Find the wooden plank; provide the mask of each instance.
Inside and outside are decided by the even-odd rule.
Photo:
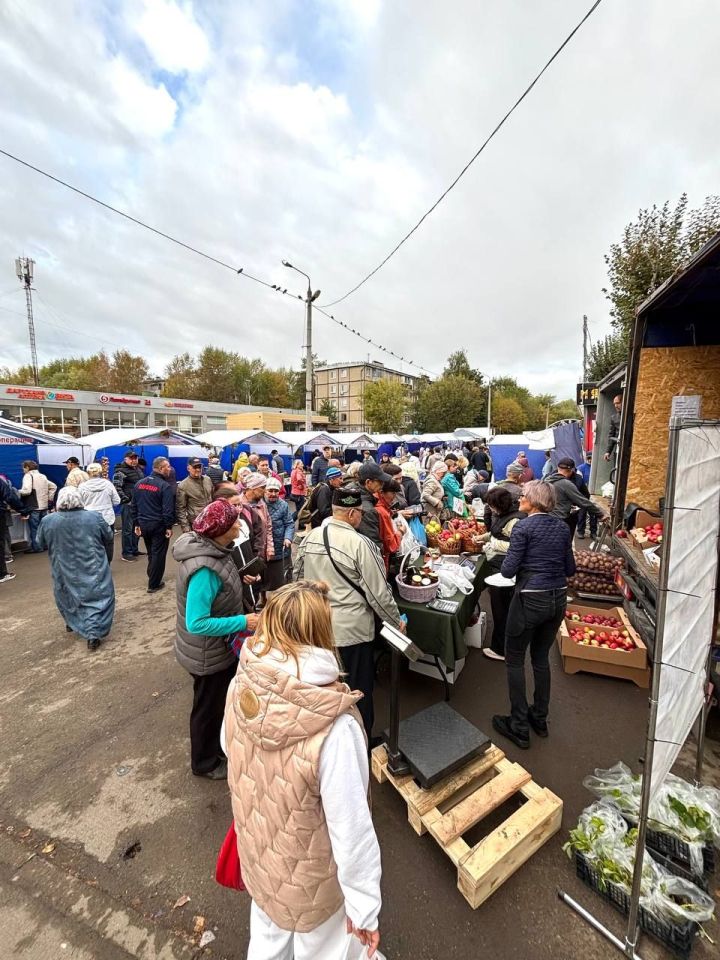
[[[540,800],[544,799],[544,788],[541,787],[532,780],[527,783],[519,790],[527,800],[535,798]],[[502,772],[508,769],[513,765],[505,758],[496,764],[496,771]]]
[[[511,764],[509,769],[504,770],[440,817],[424,817],[423,821],[434,837],[445,847],[464,833],[504,802],[532,779],[530,774],[518,764]]]
[[[461,788],[475,780],[494,767],[505,756],[503,751],[493,745],[481,756],[427,790],[421,788],[413,781],[408,785],[407,796],[421,816],[451,797]]]
[[[458,888],[474,910],[481,904],[552,836],[560,829],[562,816],[562,801],[548,790],[544,790],[544,800],[531,799],[487,837],[478,843],[459,865],[458,876]]]
[[[378,783],[383,783],[388,779],[385,771],[387,763],[387,754],[383,746],[378,746],[371,752],[371,769],[373,776]]]

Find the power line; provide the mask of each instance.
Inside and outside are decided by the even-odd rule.
[[[117,208],[50,173],[0,148],[0,154],[10,159],[88,200],[178,246],[234,273],[255,282],[284,296],[304,301],[303,295],[293,293],[279,284],[272,284],[228,263],[192,245],[178,239]],[[336,323],[365,341],[372,344],[378,349],[420,369],[425,369],[411,361],[400,357],[397,353],[376,343],[329,314],[324,314]],[[87,334],[102,343],[113,343]],[[46,307],[50,306],[43,300]]]
[[[551,65],[597,8],[603,0],[596,0],[590,9],[556,50],[540,71],[495,127],[476,152],[440,196],[401,240],[396,245],[384,259],[359,282],[342,296],[321,306],[330,307],[345,300],[360,288],[380,270],[410,238],[453,189],[481,154],[517,108],[521,104]]]
[[[342,321],[337,319],[320,307],[315,306],[316,310],[346,330],[383,352],[432,376],[437,376],[437,374],[406,358],[398,354],[392,350],[376,343],[373,339],[366,336]]]

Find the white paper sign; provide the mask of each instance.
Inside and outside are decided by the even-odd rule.
[[[676,417],[684,419],[701,419],[701,411],[702,397],[699,395],[679,395],[672,398],[671,413],[671,417]]]

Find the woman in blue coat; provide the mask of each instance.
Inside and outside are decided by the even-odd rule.
[[[89,650],[96,650],[111,628],[115,605],[115,592],[105,546],[112,541],[113,533],[99,513],[85,510],[78,489],[73,487],[64,487],[57,496],[56,512],[43,517],[38,532],[38,542],[41,548],[48,548],[56,604],[69,632],[74,632],[86,639]]]
[[[290,513],[288,505],[285,501],[280,499],[280,481],[271,477],[267,482],[265,489],[266,503],[272,526],[272,532],[274,551],[274,558],[268,561],[264,576],[265,582],[265,589],[270,591],[278,589],[285,583],[285,568],[289,560],[292,541],[295,529],[294,517]]]

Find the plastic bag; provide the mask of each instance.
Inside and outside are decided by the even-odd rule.
[[[623,762],[619,762],[609,769],[596,768],[593,774],[583,779],[583,786],[597,797],[611,799],[623,813],[637,819],[640,804],[641,786],[640,777],[633,775],[632,771]]]
[[[466,595],[473,593],[473,574],[466,568],[458,565],[456,569],[451,570],[447,568],[443,568],[436,570],[438,576],[440,597],[447,599],[452,597],[455,593],[459,591]]]
[[[342,960],[367,960],[368,956],[368,948],[361,944],[357,937],[353,935],[349,935],[347,945],[342,956]],[[371,960],[386,960],[385,956],[377,949]]]
[[[427,547],[427,534],[420,518],[418,515],[414,516],[408,521],[409,527],[414,537],[423,547]]]

